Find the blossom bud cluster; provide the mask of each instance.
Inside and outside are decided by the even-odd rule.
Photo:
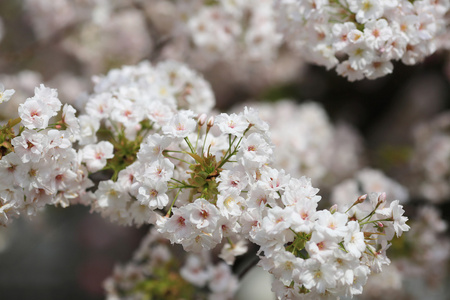
[[[299,179],[291,179],[287,176],[277,176],[277,193],[265,197],[260,206],[249,210],[241,218],[243,223],[251,227],[248,239],[261,246],[260,252],[265,253],[261,258],[260,265],[275,276],[276,280],[272,288],[279,298],[298,299],[304,296],[315,299],[328,295],[350,295],[360,294],[369,274],[373,271],[380,272],[383,265],[390,264],[385,251],[394,234],[398,236],[409,229],[402,208],[397,199],[385,208],[385,194],[375,195],[366,200],[366,195],[359,197],[352,206],[345,210],[338,206],[328,210],[316,210],[321,197],[317,195],[318,190],[312,187],[309,179],[303,177]],[[359,208],[359,204],[365,201],[370,201],[369,210]],[[257,192],[250,189],[249,193],[253,194]]]
[[[80,134],[80,127],[73,107],[67,104],[62,107],[56,91],[42,85],[35,89],[35,95],[19,106],[19,118],[16,123],[22,125],[18,135],[6,135],[7,129],[12,130],[13,124],[9,123],[2,129],[3,139],[10,140],[11,148],[6,148],[0,161],[1,186],[0,191],[0,225],[6,225],[11,221],[11,217],[21,214],[34,215],[38,209],[48,204],[67,206],[69,202],[84,197],[87,189],[92,186],[92,182],[87,178],[88,173],[85,166],[81,164],[79,153],[72,147],[72,143],[77,140]],[[56,120],[54,124],[49,124],[50,120]]]
[[[215,265],[211,261],[210,253],[205,251],[200,254],[190,254],[183,256],[177,255],[175,247],[169,245],[167,240],[158,233],[156,229],[151,229],[133,256],[133,260],[124,265],[117,265],[112,276],[105,280],[104,285],[107,295],[106,299],[110,300],[129,299],[143,299],[146,294],[170,300],[183,299],[231,299],[238,286],[237,278],[233,275],[229,266],[223,262]]]
[[[364,289],[364,299],[377,299],[381,298],[391,300],[411,297],[412,294],[410,287],[412,283],[417,283],[418,279],[422,281],[420,295],[425,295],[432,291],[436,291],[437,287],[445,285],[448,267],[450,252],[450,241],[445,232],[447,228],[447,224],[441,217],[439,212],[436,208],[429,206],[418,207],[414,219],[409,222],[411,228],[409,233],[400,239],[393,240],[392,245],[389,250],[392,257],[391,265],[380,273],[370,277]],[[446,298],[445,292],[437,297],[440,298]],[[422,299],[425,296],[417,296]],[[417,293],[414,289],[413,293]]]
[[[195,1],[176,1],[176,9],[179,15],[179,23],[175,28],[174,36],[185,36],[193,47],[191,55],[201,57],[203,61],[212,62],[219,60],[229,60],[242,59],[267,61],[275,57],[282,40],[281,35],[276,30],[272,0],[249,0],[227,1],[209,1],[197,0]]]
[[[412,65],[419,62],[436,51],[436,40],[444,31],[446,24],[445,16],[450,6],[449,1],[445,0],[438,1],[424,0],[411,1],[405,0],[300,0],[277,0],[279,26],[285,37],[289,41],[310,61],[324,66],[330,69],[336,67],[336,72],[352,81],[365,78],[374,79],[391,73],[393,69],[392,61],[400,60],[405,64]]]
[[[147,178],[161,194],[157,198],[159,203],[140,201],[134,201],[130,195],[136,195],[131,189],[136,177],[139,177],[138,164],[132,164],[140,156],[148,157],[145,151],[160,153],[155,149],[147,150],[141,146],[150,141],[163,127],[177,126],[176,121],[183,122],[184,118],[190,118],[194,115],[193,111],[177,114],[180,109],[187,108],[199,112],[208,112],[216,103],[210,86],[202,77],[184,65],[174,61],[165,61],[153,67],[147,62],[143,62],[136,66],[130,66],[111,70],[105,77],[95,77],[94,93],[90,96],[86,104],[86,114],[79,116],[81,128],[80,145],[84,146],[82,150],[82,160],[91,172],[95,172],[106,167],[114,172],[112,180],[105,180],[100,182],[92,203],[93,208],[104,216],[125,224],[133,223],[140,225],[147,222],[150,212],[141,205],[163,208],[168,199],[163,192],[166,188],[158,179],[168,180],[173,175],[162,171],[168,171],[174,166],[169,160],[159,161],[152,165],[154,176]],[[110,140],[97,142],[100,134],[109,135]],[[197,124],[193,119],[187,126],[191,129]],[[141,174],[145,177],[149,174]]]
[[[391,253],[395,256],[389,269],[389,275],[381,274],[369,278],[364,294],[368,298],[374,298],[381,297],[386,290],[396,291],[389,296],[382,296],[388,299],[398,299],[399,295],[407,289],[402,289],[402,282],[419,277],[426,278],[430,286],[437,286],[442,283],[446,270],[446,266],[450,257],[449,253],[450,245],[449,239],[443,234],[447,228],[447,224],[439,215],[438,211],[434,207],[424,206],[418,208],[416,216],[409,224],[411,228],[409,234],[401,239],[392,241]],[[354,179],[345,180],[334,188],[331,195],[331,201],[344,209],[348,208],[348,199],[354,198],[358,195],[367,191],[379,192],[388,191],[387,205],[391,203],[393,199],[397,199],[404,203],[408,200],[409,196],[405,188],[379,171],[370,169],[363,169],[355,175]],[[367,210],[371,208],[370,201],[357,205]],[[373,199],[377,198],[379,193],[368,196]]]
[[[170,202],[166,191],[178,191],[168,212],[164,217],[156,216],[157,229],[172,242],[182,244],[185,250],[199,252],[204,249],[211,250],[225,238],[230,242],[222,251],[223,258],[232,264],[235,255],[244,254],[247,249],[240,236],[241,228],[238,220],[247,207],[245,191],[260,176],[270,181],[265,165],[269,162],[273,151],[266,132],[269,126],[260,120],[255,110],[246,108],[242,114],[221,114],[214,119],[214,126],[205,128],[204,133],[189,111],[180,111],[162,130],[163,135],[155,134],[149,135],[139,151],[136,166],[134,191],[138,200],[153,210],[165,208]]]
[[[151,131],[165,126],[179,108],[185,106],[194,109],[208,111],[214,104],[214,98],[208,83],[195,73],[183,65],[175,62],[161,63],[155,67],[143,61],[139,66],[112,70],[104,78],[96,77],[95,93],[89,97],[86,107],[86,114],[75,117],[76,110],[68,104],[63,106],[56,91],[42,85],[35,89],[35,94],[18,107],[19,118],[8,123],[1,130],[3,145],[1,151],[0,172],[5,176],[1,183],[0,224],[4,225],[10,222],[12,217],[24,213],[32,216],[37,209],[47,204],[56,204],[67,206],[72,202],[79,202],[93,205],[94,209],[113,218],[141,224],[147,221],[148,214],[136,203],[127,203],[131,199],[126,190],[128,182],[133,179],[132,174],[121,171],[134,162],[144,135]],[[106,168],[113,171],[115,180],[121,175],[117,181],[101,181],[95,194],[85,191],[94,184],[88,178],[89,174]],[[14,90],[5,90],[1,85],[1,99],[6,102],[11,96]],[[16,125],[21,125],[17,135],[12,128]],[[74,142],[83,147],[77,151],[73,147]],[[107,140],[97,141],[98,137],[104,135]]]
[[[128,167],[134,170],[134,179],[129,192],[140,204],[149,208],[151,220],[162,235],[173,243],[182,244],[185,250],[196,252],[213,249],[226,238],[221,257],[232,263],[233,257],[247,252],[242,238],[248,239],[261,247],[261,265],[278,279],[273,287],[279,298],[288,295],[292,298],[305,294],[311,297],[328,294],[339,295],[360,294],[368,275],[373,271],[379,272],[384,264],[390,263],[385,253],[389,240],[409,229],[398,199],[385,208],[386,194],[376,194],[370,197],[369,209],[359,209],[359,205],[367,196],[360,197],[356,203],[345,212],[316,209],[321,198],[317,195],[318,189],[312,187],[310,180],[304,177],[298,179],[292,178],[282,170],[278,170],[269,166],[273,150],[266,133],[268,125],[261,121],[255,110],[245,109],[243,113],[216,116],[213,128],[204,128],[204,115],[196,119],[191,111],[179,111],[162,130],[162,135],[157,133],[148,136],[137,154],[138,160]],[[171,205],[163,217],[157,211],[165,212],[169,205]]]

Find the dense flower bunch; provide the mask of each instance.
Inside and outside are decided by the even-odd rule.
[[[103,283],[107,294],[106,300],[128,299],[146,299],[147,295],[160,299],[231,299],[238,286],[237,278],[233,275],[229,266],[225,263],[213,264],[211,260],[211,254],[207,251],[197,254],[180,255],[175,247],[170,245],[168,241],[159,234],[156,229],[152,229],[144,238],[140,246],[133,255],[133,259],[125,265],[117,265],[112,276]]]
[[[0,224],[5,225],[11,222],[11,217],[23,214],[30,216],[35,214],[37,210],[48,204],[67,206],[69,202],[83,197],[86,193],[86,189],[92,186],[92,182],[87,178],[88,173],[85,166],[81,164],[78,152],[72,147],[73,143],[80,137],[80,127],[73,107],[67,104],[63,106],[58,97],[56,90],[41,86],[35,89],[35,95],[19,106],[19,118],[10,121],[1,128],[1,149],[0,172],[2,176],[0,191]],[[20,124],[19,134],[16,135],[13,127]],[[2,95],[3,98],[10,96],[7,89]]]
[[[191,56],[200,57],[203,61],[210,62],[221,60],[258,60],[269,61],[275,57],[282,40],[281,36],[276,30],[272,0],[249,0],[227,1],[183,0],[175,3],[180,23],[175,26],[173,36],[184,37],[189,41]]]
[[[445,0],[434,1],[428,0],[408,1],[404,0],[305,0],[277,0],[279,26],[287,41],[292,41],[293,46],[299,49],[309,61],[325,66],[329,69],[335,67],[338,74],[346,77],[351,81],[367,78],[372,79],[383,76],[392,72],[393,66],[391,60],[401,60],[404,64],[412,65],[421,61],[436,50],[435,39],[444,31],[446,24],[445,16],[449,8],[449,1]]]
[[[171,119],[169,123],[162,128],[162,134],[153,134],[148,136],[137,155],[138,159],[132,166],[136,182],[131,188],[135,191],[137,200],[152,210],[165,208],[170,203],[167,191],[178,191],[164,217],[155,216],[157,227],[162,234],[174,243],[180,243],[188,251],[199,252],[204,249],[211,250],[226,237],[230,245],[224,247],[222,255],[227,261],[232,262],[235,255],[245,253],[247,249],[240,239],[241,227],[237,221],[247,207],[245,196],[247,186],[252,185],[259,176],[266,179],[268,185],[273,184],[269,178],[275,170],[263,166],[269,162],[273,150],[266,133],[268,125],[259,119],[256,111],[246,108],[242,114],[221,114],[215,118],[210,118],[206,124],[206,115],[202,115],[196,122],[191,111],[181,111]]]
[[[361,196],[349,207],[334,207],[329,210],[316,210],[320,197],[307,178],[284,180],[277,190],[278,197],[267,201],[268,205],[263,205],[247,212],[242,219],[253,229],[249,232],[250,240],[261,246],[260,252],[264,252],[260,264],[276,278],[272,288],[279,298],[284,299],[335,297],[339,295],[350,296],[361,293],[368,276],[372,272],[381,272],[382,266],[390,263],[386,255],[388,243],[396,233],[397,237],[410,227],[404,223],[408,219],[402,215],[404,211],[397,200],[386,206],[385,194],[372,194],[367,201],[365,195]],[[368,208],[360,206],[366,200]]]
[[[421,125],[417,127],[414,133],[415,141],[413,156],[410,164],[416,173],[416,181],[413,180],[412,187],[414,192],[428,200],[437,203],[442,202],[448,199],[450,195],[450,136],[449,132],[450,128],[450,113],[447,112],[442,114],[430,122]]]
[[[170,124],[171,120],[177,116],[180,109],[188,108],[198,112],[207,112],[211,109],[215,102],[213,94],[209,85],[203,78],[182,64],[172,61],[167,61],[152,67],[147,61],[135,66],[131,66],[112,70],[106,76],[93,78],[95,82],[94,92],[86,104],[86,114],[79,116],[82,132],[79,145],[85,145],[82,149],[82,159],[90,172],[96,172],[105,167],[113,171],[112,180],[101,181],[92,204],[94,209],[102,214],[122,223],[130,223],[142,224],[147,221],[149,211],[143,208],[140,202],[132,201],[130,189],[136,175],[138,163],[133,164],[139,156],[138,151],[145,151],[142,147],[154,134]],[[101,141],[97,143],[97,133],[106,135],[110,141]],[[195,114],[190,110],[190,117]]]
[[[101,203],[106,200],[102,193],[107,183],[102,181],[96,193],[97,201],[91,202],[92,195],[85,190],[93,185],[87,176],[104,168],[110,159],[108,167],[113,171],[113,178],[117,179],[118,173],[136,159],[136,154],[143,138],[142,134],[163,126],[180,107],[185,106],[207,111],[214,105],[214,97],[207,82],[185,66],[174,62],[166,62],[154,67],[145,62],[135,67],[125,67],[119,70],[112,70],[106,77],[96,79],[95,93],[90,97],[86,107],[87,114],[76,117],[74,108],[66,103],[63,107],[56,91],[42,85],[35,89],[35,95],[19,106],[19,118],[8,122],[1,129],[2,146],[1,150],[0,171],[6,179],[2,181],[0,217],[3,225],[10,223],[11,217],[24,213],[31,216],[40,208],[47,204],[59,204],[66,207],[70,202],[93,203]],[[5,102],[11,97],[13,90],[5,90],[2,85],[0,99]],[[104,133],[110,141],[101,141],[97,144],[97,135]],[[84,147],[78,151],[72,147],[75,142]],[[131,207],[139,217],[139,205]],[[17,125],[21,125],[17,134],[13,128]],[[126,206],[126,199],[121,199],[122,207]],[[141,218],[137,223],[141,224],[145,221]],[[94,207],[101,210],[101,205]]]
[[[273,165],[283,170],[295,177],[305,176],[310,177],[315,185],[329,188],[341,180],[350,176],[361,167],[362,143],[356,132],[344,124],[333,125],[324,109],[320,104],[313,102],[298,104],[291,100],[284,100],[271,103],[252,103],[253,107],[259,110],[260,117],[270,124],[271,138],[278,151],[274,152]]]
[[[369,277],[362,299],[376,299],[382,297],[388,299],[397,299],[409,293],[408,289],[402,288],[403,282],[417,278],[425,278],[428,287],[437,287],[442,284],[446,273],[446,266],[450,257],[450,241],[444,234],[447,228],[447,223],[440,217],[439,213],[435,208],[428,206],[422,206],[417,208],[415,215],[409,222],[411,228],[409,234],[399,239],[393,240],[390,249],[393,258],[387,272]],[[405,187],[387,177],[381,171],[370,169],[364,169],[357,173],[354,179],[347,179],[333,189],[331,197],[332,202],[344,208],[349,199],[367,191],[389,191],[391,196],[386,203],[392,203],[393,198],[405,203],[409,197]],[[364,208],[369,209],[370,207],[367,202]]]
[[[261,120],[255,109],[245,107],[243,112],[206,117],[215,100],[208,84],[194,72],[183,65],[170,61],[153,66],[145,62],[137,66],[112,70],[105,77],[95,77],[94,93],[88,97],[84,114],[76,118],[75,111],[69,104],[62,107],[55,90],[43,86],[36,88],[35,95],[19,107],[19,118],[8,123],[2,129],[3,146],[0,170],[8,180],[2,181],[1,221],[6,224],[12,214],[25,213],[30,214],[45,204],[59,204],[64,206],[74,203],[90,204],[94,210],[116,222],[129,225],[154,224],[159,233],[172,243],[181,244],[186,251],[198,253],[221,246],[220,258],[231,265],[237,256],[247,252],[246,239],[260,246],[261,265],[277,277],[273,287],[278,297],[310,297],[360,294],[368,275],[390,262],[385,253],[389,240],[409,229],[398,199],[385,206],[385,194],[372,194],[363,206],[366,196],[360,196],[354,204],[326,210],[317,210],[319,200],[318,191],[305,176],[296,180],[283,170],[271,167],[274,150],[268,131],[269,125]],[[193,256],[181,270],[181,277],[195,285],[208,287],[217,297],[228,298],[235,291],[236,282],[225,263],[212,268]],[[134,271],[131,267],[131,277],[124,275],[125,284],[136,285],[149,293],[156,289],[154,282],[159,275],[170,281],[174,278],[164,268],[151,270],[158,276],[145,279],[142,285],[134,281]],[[93,184],[87,175],[98,182],[95,191],[86,192]],[[12,128],[18,123],[22,124],[17,135]],[[209,279],[200,282],[195,275]],[[79,150],[73,149],[74,142],[80,146]]]

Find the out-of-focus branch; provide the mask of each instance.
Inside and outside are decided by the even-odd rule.
[[[134,0],[133,5],[137,10],[141,11],[144,16],[146,27],[150,35],[150,37],[154,44],[153,48],[149,54],[148,57],[151,62],[156,62],[159,58],[163,49],[173,38],[169,36],[163,36],[160,32],[155,25],[153,21],[147,13],[145,8],[139,0]]]

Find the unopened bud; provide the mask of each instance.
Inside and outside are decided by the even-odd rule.
[[[377,226],[381,228],[385,227],[384,226],[384,224],[380,222],[377,222]]]
[[[207,127],[210,128],[214,125],[214,117],[212,116],[208,119],[207,123]]]
[[[357,200],[355,201],[354,205],[356,205],[362,203],[366,200],[367,196],[367,194],[366,194],[359,196]]]
[[[331,214],[334,214],[336,212],[338,208],[337,204],[333,204],[335,205],[331,206],[330,210]]]
[[[382,204],[382,203],[386,202],[386,193],[384,192],[380,194],[378,198],[378,204]]]
[[[199,126],[203,126],[205,124],[207,116],[206,114],[201,114],[198,118],[198,122]]]

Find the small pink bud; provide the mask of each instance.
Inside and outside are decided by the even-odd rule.
[[[382,204],[382,203],[386,202],[386,193],[384,192],[380,194],[378,198],[378,204]]]
[[[207,116],[206,114],[201,114],[198,118],[198,122],[199,126],[203,126],[205,124]]]
[[[383,228],[384,226],[384,224],[380,222],[377,222],[378,227]]]
[[[210,128],[214,125],[214,117],[212,116],[208,119],[207,123],[207,127]]]
[[[361,203],[362,203],[366,200],[367,196],[367,194],[366,194],[359,196],[357,200],[355,201],[355,205]]]

